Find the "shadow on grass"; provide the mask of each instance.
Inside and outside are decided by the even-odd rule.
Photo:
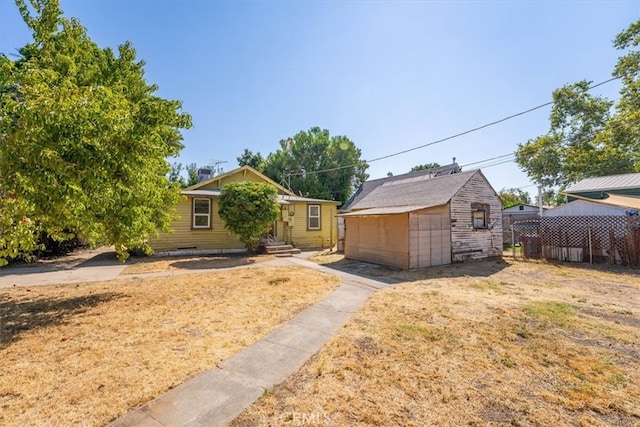
[[[11,298],[6,295],[0,296],[0,349],[5,347],[10,343],[19,339],[21,334],[37,329],[64,324],[71,317],[85,312],[91,308],[118,298],[126,297],[125,294],[109,292],[69,298],[40,298],[32,300],[28,300],[21,298]]]
[[[348,273],[366,278],[375,280],[387,284],[395,284],[407,282],[412,282],[434,278],[477,277],[488,277],[510,266],[509,264],[500,258],[489,258],[489,259],[470,261],[465,262],[419,269],[415,270],[402,270],[366,262],[347,259],[342,259],[338,261],[321,264],[324,266],[339,271]]]
[[[217,256],[218,257],[206,258],[204,257],[196,259],[180,260],[170,263],[171,267],[179,269],[189,269],[193,270],[202,269],[214,269],[229,268],[250,265],[257,262],[253,259],[241,256],[227,256],[223,257]]]
[[[118,259],[115,251],[108,251],[96,255],[77,264],[75,267],[105,266],[106,265],[119,265],[121,264]]]

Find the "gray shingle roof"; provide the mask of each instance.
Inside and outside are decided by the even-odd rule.
[[[350,210],[407,206],[433,207],[443,205],[449,202],[452,198],[473,175],[481,172],[475,171],[464,172],[436,177],[431,177],[427,175],[406,176],[402,179],[390,180],[380,184],[349,206]]]
[[[592,191],[604,191],[621,189],[640,188],[640,173],[632,173],[630,174],[614,175],[608,176],[589,178],[584,179],[568,187],[564,192],[569,193]]]
[[[388,177],[371,180],[364,182],[361,186],[340,209],[342,211],[349,211],[358,203],[367,196],[374,190],[380,186],[391,182],[404,180],[408,178],[422,177],[431,178],[452,174],[460,172],[460,168],[456,162],[451,164],[428,170],[424,170]]]

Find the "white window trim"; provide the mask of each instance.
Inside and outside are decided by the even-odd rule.
[[[309,204],[307,207],[307,229],[310,230],[321,230],[321,205],[319,204]],[[318,226],[316,227],[312,227],[311,224],[311,219],[313,218],[317,218],[318,220]],[[313,207],[317,207],[318,211],[318,212],[317,216],[312,216],[311,213],[311,208]]]
[[[211,226],[211,199],[207,198],[193,198],[192,205],[192,228],[197,229],[209,229]],[[196,201],[206,201],[208,204],[208,213],[204,214],[205,213],[196,213],[195,210]],[[207,218],[207,225],[196,225],[196,217],[203,217],[203,216]]]

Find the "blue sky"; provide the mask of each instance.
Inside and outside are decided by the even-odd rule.
[[[614,36],[640,17],[640,1],[438,2],[402,1],[276,1],[60,0],[66,16],[77,17],[100,47],[115,46],[129,40],[145,63],[147,81],[160,85],[159,96],[180,100],[193,118],[194,128],[183,133],[185,147],[177,161],[202,165],[216,160],[229,162],[221,166],[229,171],[245,148],[265,155],[277,149],[279,140],[316,125],[330,130],[333,135],[347,135],[361,150],[365,161],[415,147],[473,128],[549,101],[554,88],[583,79],[599,82],[609,79],[619,53],[611,46]],[[430,162],[449,163],[454,156],[463,165],[511,153],[519,144],[548,131],[548,107],[471,134],[370,164],[371,179],[408,172],[413,165]],[[10,54],[28,42],[31,36],[11,0],[0,0],[0,52]],[[481,169],[495,188],[520,187],[535,193],[527,176],[512,162]],[[619,86],[615,81],[592,92],[616,99]]]

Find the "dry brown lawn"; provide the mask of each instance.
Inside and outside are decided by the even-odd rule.
[[[271,331],[280,324],[337,287],[338,279],[315,271],[294,267],[265,267],[166,277],[140,278],[75,285],[20,287],[0,290],[0,426],[43,426],[102,425],[203,371],[211,368]]]
[[[640,426],[640,275],[638,270],[609,269],[515,261],[485,261],[435,268],[414,272],[402,272],[345,261],[334,255],[315,259],[346,271],[358,271],[403,284],[377,292],[340,332],[296,374],[271,390],[233,422],[232,426],[275,425],[393,425],[414,426],[437,425],[509,425],[532,426],[565,425],[596,426]]]
[[[159,258],[155,257],[139,258],[130,258],[126,261],[128,265],[121,274],[128,275],[156,272],[182,270],[211,269],[217,269],[244,266],[267,261],[272,260],[276,257],[272,255],[257,255],[253,256],[237,255],[213,255],[211,256],[181,257],[175,257]]]

